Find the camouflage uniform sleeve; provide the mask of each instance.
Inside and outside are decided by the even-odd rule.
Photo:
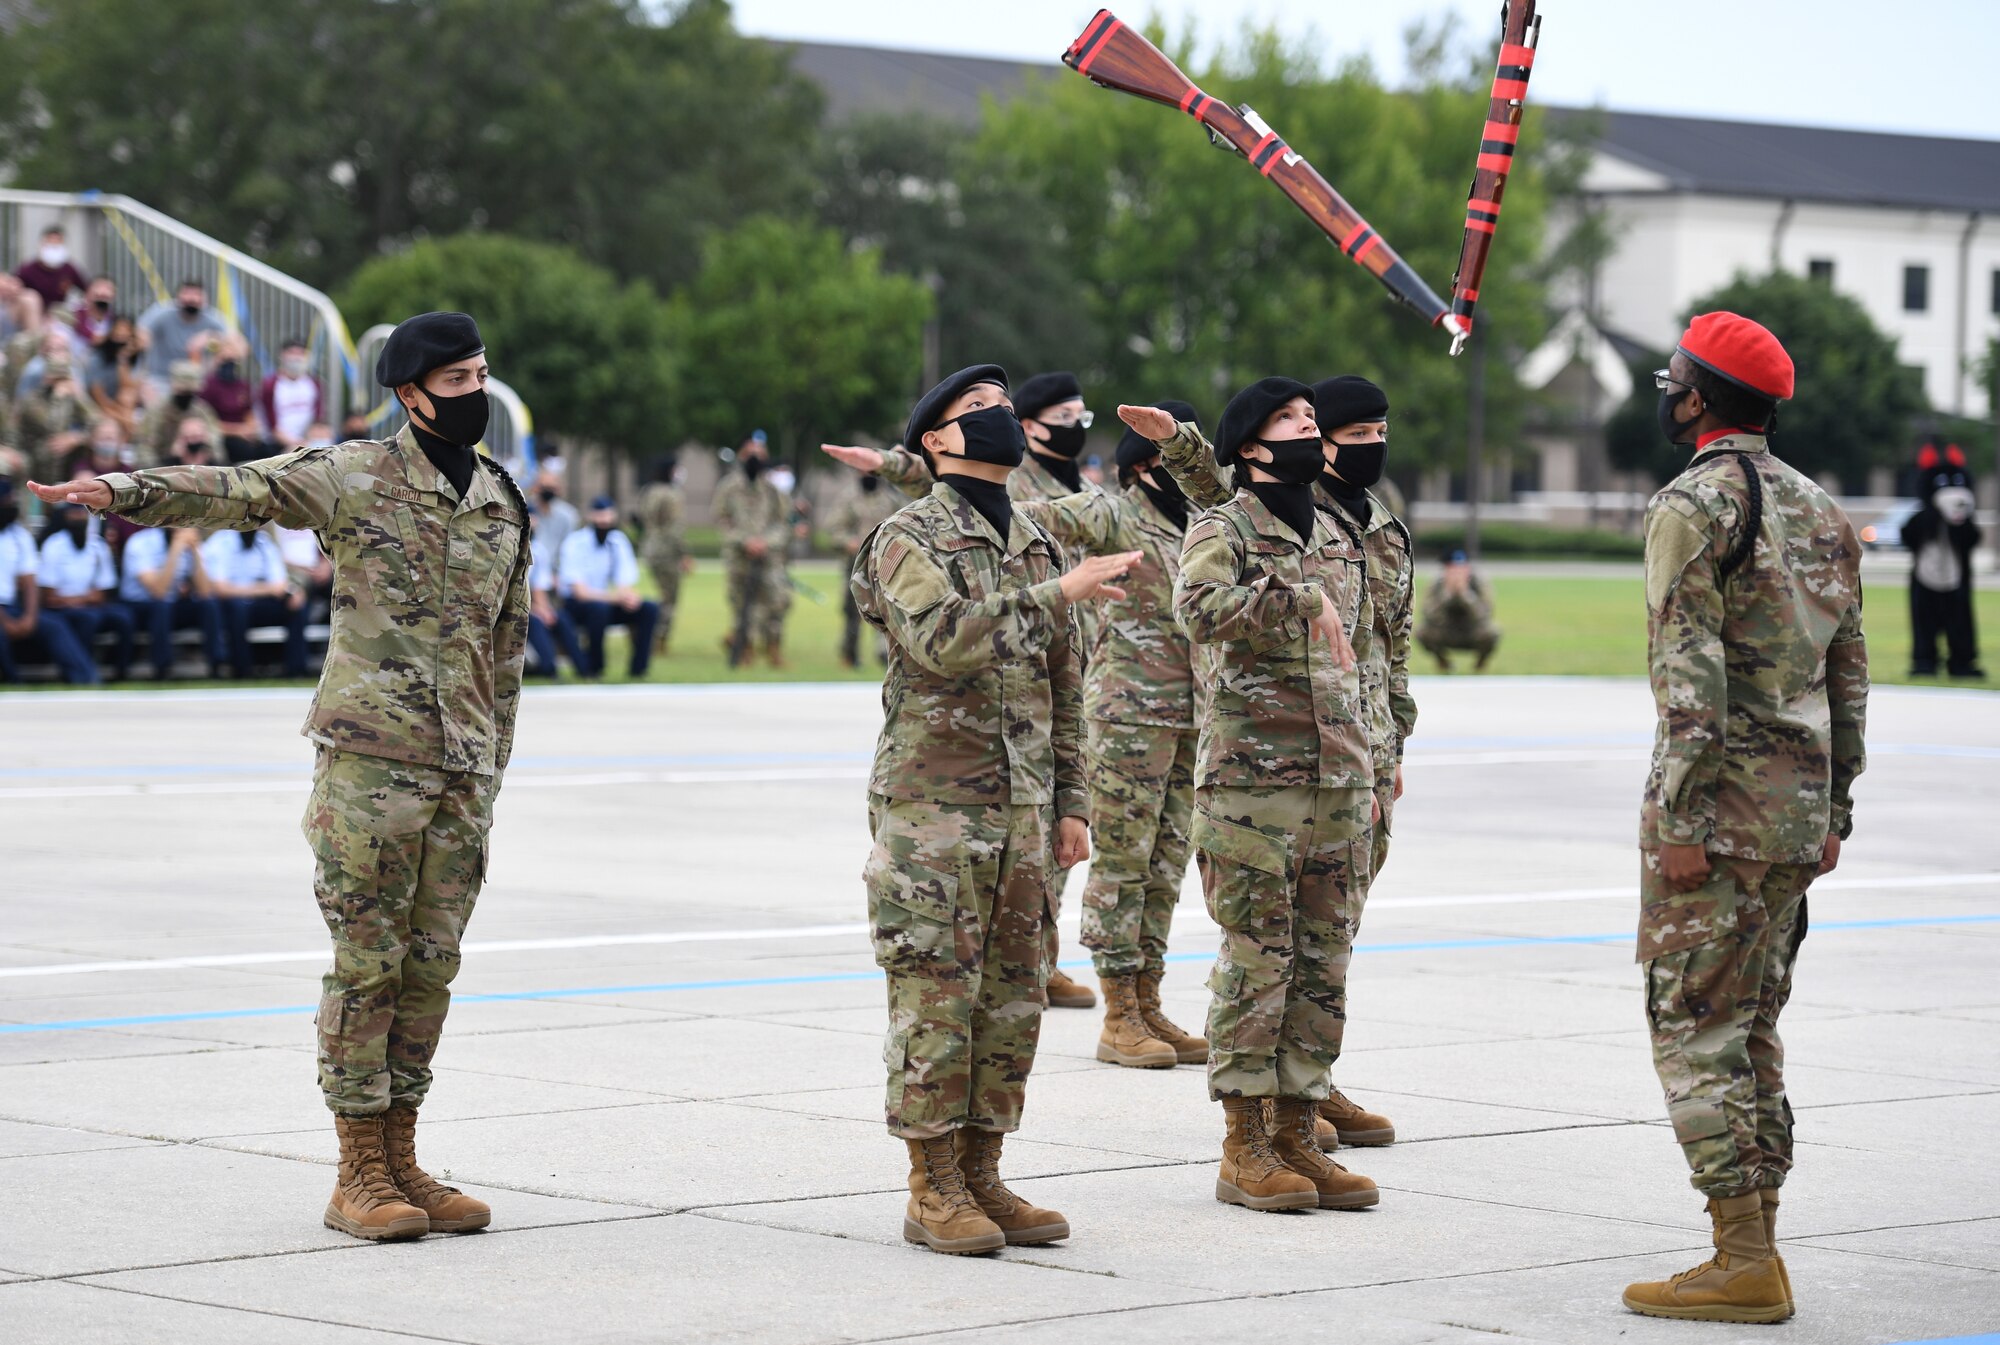
[[[495,722],[496,726],[495,773],[505,770],[511,754],[525,666],[531,595],[530,580],[532,561],[525,529],[517,553],[514,568],[495,629]]]
[[[791,534],[791,512],[789,499],[773,485],[766,482],[765,498],[768,506],[768,514],[759,533],[773,558],[783,559],[789,545]]]
[[[1154,441],[1161,453],[1167,469],[1191,501],[1201,508],[1214,508],[1233,498],[1233,492],[1215,462],[1213,447],[1196,425],[1184,422],[1178,424],[1175,434],[1166,440]]]
[[[1024,590],[1002,591],[975,601],[957,592],[943,567],[931,555],[921,539],[900,528],[878,529],[863,575],[856,573],[856,598],[916,662],[938,676],[963,676],[1003,662],[1030,658],[1049,650],[1066,635],[1071,617],[1058,580],[1052,579]]]
[[[337,448],[311,448],[237,467],[183,466],[153,468],[133,473],[112,473],[102,478],[114,495],[110,511],[144,526],[208,525],[248,531],[273,522],[284,528],[318,530],[330,524],[343,487]]]
[[[1219,643],[1256,636],[1294,619],[1309,621],[1320,612],[1323,597],[1317,584],[1287,585],[1271,574],[1245,570],[1244,559],[1228,529],[1212,518],[1199,521],[1187,532],[1174,597],[1175,617],[1195,644]]]
[[[1401,577],[1397,608],[1390,621],[1388,641],[1388,668],[1387,685],[1390,709],[1396,736],[1396,756],[1400,762],[1404,742],[1413,734],[1417,718],[1417,706],[1409,687],[1408,655],[1413,633],[1415,603],[1413,562],[1407,562]]]
[[[1090,820],[1090,786],[1086,758],[1086,740],[1083,717],[1083,672],[1078,629],[1056,582],[1050,581],[1061,609],[1056,616],[1048,656],[1052,711],[1051,744],[1054,760],[1053,792],[1056,816]]]
[[[882,451],[882,465],[876,474],[907,496],[917,498],[928,494],[932,484],[932,477],[921,455],[900,447],[894,447]]]
[[[1113,496],[1101,491],[1083,491],[1051,501],[1014,501],[1014,508],[1042,527],[1065,549],[1095,553],[1108,552],[1118,548],[1123,530]]]
[[[1649,674],[1664,732],[1663,778],[1659,781],[1659,844],[1694,845],[1706,843],[1713,831],[1715,790],[1723,752],[1727,704],[1726,656],[1722,635],[1724,605],[1714,552],[1713,522],[1700,505],[1686,494],[1670,491],[1657,497],[1646,521],[1646,584],[1649,613]]]
[[[1844,615],[1826,654],[1826,673],[1831,724],[1831,794],[1830,830],[1844,840],[1852,831],[1852,782],[1866,769],[1865,724],[1869,686],[1868,657],[1862,626],[1862,598],[1857,584],[1853,603]],[[1851,553],[1859,554],[1859,542],[1849,541]]]

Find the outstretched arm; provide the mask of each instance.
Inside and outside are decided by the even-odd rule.
[[[170,466],[47,485],[31,482],[29,487],[43,500],[52,504],[79,503],[99,512],[111,512],[145,526],[207,525],[249,531],[270,523],[293,529],[320,529],[330,524],[342,487],[332,448],[314,448],[240,466]]]

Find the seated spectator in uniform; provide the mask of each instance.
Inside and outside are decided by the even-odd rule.
[[[586,667],[586,660],[577,640],[575,626],[568,613],[558,602],[556,591],[556,569],[552,549],[544,545],[539,534],[542,524],[541,515],[530,514],[531,557],[530,580],[531,608],[527,639],[530,657],[528,670],[529,675],[555,677],[559,674],[558,648],[580,675]]]
[[[285,631],[283,675],[292,679],[306,675],[305,595],[292,587],[281,552],[268,532],[220,530],[209,537],[200,550],[201,563],[219,605],[233,674],[238,679],[250,677],[254,661],[250,630],[264,626],[282,626]]]
[[[210,678],[221,678],[227,655],[220,607],[210,592],[210,585],[201,561],[202,540],[198,528],[182,527],[172,529],[148,528],[138,531],[124,545],[119,598],[132,613],[135,627],[148,630],[155,680],[168,680],[175,664],[173,632],[183,629],[200,629]]]
[[[375,437],[369,418],[365,413],[349,413],[342,421],[338,442],[347,442],[371,440]]]
[[[116,283],[109,276],[100,275],[91,279],[86,289],[83,302],[76,312],[74,324],[78,338],[87,345],[95,345],[102,341],[118,316],[115,310],[117,291]]]
[[[73,330],[60,323],[51,322],[43,324],[33,355],[22,364],[16,377],[13,391],[16,402],[27,399],[55,378],[67,375],[77,362],[80,354]]]
[[[198,396],[204,379],[200,364],[183,360],[172,364],[168,395],[146,412],[134,437],[140,467],[156,466],[174,459],[174,443],[189,418],[201,419],[215,443],[220,444],[221,427],[213,409]]]
[[[141,389],[137,365],[143,353],[143,339],[130,316],[121,314],[113,318],[101,338],[92,345],[90,356],[84,367],[85,390],[99,414],[117,421],[128,437],[137,432]]]
[[[220,456],[220,431],[211,420],[197,416],[187,416],[181,421],[177,437],[171,442],[165,459],[170,463],[201,466],[215,464]]]
[[[93,658],[98,635],[110,632],[115,638],[113,658],[114,681],[128,678],[134,655],[134,616],[117,598],[118,580],[111,548],[94,527],[89,509],[72,503],[57,508],[53,527],[43,541],[39,559],[39,581],[43,611],[61,615],[85,653]]]
[[[199,394],[215,411],[221,423],[224,451],[230,463],[239,464],[269,455],[257,417],[255,388],[251,380],[249,344],[240,335],[228,333],[212,339],[214,362]]]
[[[203,355],[195,349],[195,342],[227,332],[230,328],[222,315],[208,305],[205,286],[199,280],[184,280],[177,289],[174,304],[150,310],[140,321],[148,342],[143,371],[146,377],[162,391],[166,388],[173,364],[182,361],[200,361]]]
[[[19,447],[29,455],[36,480],[46,474],[50,480],[68,479],[66,468],[87,445],[91,426],[94,420],[65,359],[49,363],[49,378],[39,389],[22,400],[16,410]]]
[[[99,681],[95,662],[76,638],[61,614],[42,611],[38,581],[39,557],[33,538],[20,522],[20,504],[11,479],[0,479],[0,681],[18,682],[18,655],[43,655],[56,664],[65,682],[87,685]]]
[[[563,498],[566,474],[563,459],[555,453],[555,445],[551,442],[540,460],[534,483],[532,505],[543,518],[542,533],[552,556],[559,557],[569,536],[581,526],[581,517],[577,509]]]
[[[617,528],[618,515],[615,503],[606,495],[593,500],[587,526],[571,532],[562,545],[557,570],[567,612],[582,633],[587,665],[582,670],[586,677],[602,677],[605,668],[604,643],[608,626],[625,626],[631,636],[630,678],[641,679],[648,669],[659,612],[658,603],[640,597],[638,560],[629,538]]]
[[[64,303],[72,291],[84,289],[87,282],[83,274],[75,265],[68,250],[62,226],[52,225],[42,231],[37,254],[18,268],[16,275],[22,283],[39,294],[46,310],[52,311]]]
[[[1497,647],[1501,631],[1493,622],[1491,600],[1463,550],[1454,550],[1446,555],[1444,572],[1427,594],[1422,621],[1414,638],[1437,660],[1441,672],[1451,672],[1449,654],[1456,650],[1470,651],[1476,656],[1475,671],[1483,671]]]
[[[310,372],[308,347],[302,340],[289,339],[280,348],[277,371],[264,378],[259,397],[263,418],[276,452],[288,452],[310,443],[309,430],[323,419],[324,398],[320,381]]]

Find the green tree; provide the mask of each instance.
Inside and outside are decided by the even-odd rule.
[[[419,238],[479,229],[562,243],[627,277],[647,277],[663,290],[692,276],[704,235],[756,211],[804,206],[821,98],[779,48],[736,34],[723,0],[178,0],[66,0],[23,6],[14,31],[0,34],[0,176],[25,187],[124,192],[329,289],[366,259]]]
[[[916,393],[923,327],[933,311],[931,293],[919,280],[885,272],[874,249],[849,247],[835,230],[773,217],[759,217],[709,240],[698,277],[676,298],[687,336],[687,430],[711,443],[736,444],[756,427],[767,427],[776,448],[802,463],[808,450],[827,436],[884,433],[897,425]]]
[[[356,274],[340,295],[341,307],[356,330],[431,310],[464,310],[478,319],[493,371],[520,393],[542,429],[562,432],[631,452],[651,452],[680,438],[678,340],[674,310],[641,281],[622,284],[607,270],[584,261],[567,248],[495,235],[469,234],[442,240],[426,240],[397,255],[373,261]]]
[[[1738,313],[1762,323],[1777,335],[1795,364],[1796,394],[1780,408],[1772,449],[1795,468],[1812,475],[1835,474],[1848,490],[1863,487],[1870,467],[1901,465],[1919,418],[1929,411],[1921,383],[1900,361],[1896,340],[1878,329],[1860,303],[1823,283],[1789,273],[1775,272],[1759,277],[1742,276],[1695,301],[1682,317],[1683,325],[1693,314],[1720,310]],[[1650,469],[1658,480],[1668,480],[1686,465],[1687,449],[1667,450],[1655,419],[1658,393],[1649,374],[1666,363],[1664,355],[1635,379],[1635,391],[1606,428],[1612,461],[1629,469]]]

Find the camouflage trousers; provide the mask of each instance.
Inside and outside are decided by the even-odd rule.
[[[1162,971],[1171,925],[1190,857],[1196,734],[1195,730],[1089,720],[1093,856],[1083,897],[1082,943],[1092,951],[1097,973],[1107,977]]]
[[[1330,1069],[1340,1052],[1345,1020],[1346,981],[1370,852],[1371,790],[1295,787],[1207,787],[1197,791],[1193,832],[1209,912],[1222,930],[1222,947],[1211,975],[1209,1087],[1212,1098],[1248,1096],[1325,1099]]]
[[[725,562],[725,583],[730,612],[730,633],[736,631],[745,603],[749,605],[748,630],[752,646],[774,646],[782,641],[784,623],[791,604],[791,591],[785,580],[783,561],[775,552],[760,562],[733,553]]]
[[[1653,1053],[1674,1131],[1690,1165],[1692,1185],[1707,1197],[1724,1198],[1782,1184],[1792,1164],[1792,1114],[1783,1083],[1783,1050],[1776,1022],[1790,994],[1794,964],[1807,927],[1806,890],[1817,869],[1814,865],[1766,863],[1713,855],[1709,882],[1693,893],[1673,894],[1660,874],[1657,850],[1642,851],[1642,926],[1640,942]]]
[[[649,559],[648,567],[659,593],[659,614],[654,636],[656,648],[665,648],[670,640],[683,578],[681,564],[678,556],[665,559]]]
[[[1396,802],[1395,791],[1395,776],[1393,766],[1387,774],[1379,775],[1372,794],[1380,812],[1373,825],[1368,871],[1364,886],[1370,888],[1386,862],[1391,836],[1393,810]]]
[[[887,974],[888,1007],[886,1120],[892,1133],[903,1138],[930,1138],[967,1125],[998,1132],[1018,1129],[1046,1002],[1047,970],[1054,958],[1054,930],[1051,888],[1055,823],[1052,805],[935,804],[870,796],[870,820],[874,843],[864,871],[876,961]]]
[[[354,1116],[421,1104],[431,1083],[431,1070],[460,962],[459,942],[483,880],[495,778],[321,748],[303,829],[317,859],[315,895],[334,942],[334,963],[324,978],[317,1019],[319,1080],[329,1109]]]

